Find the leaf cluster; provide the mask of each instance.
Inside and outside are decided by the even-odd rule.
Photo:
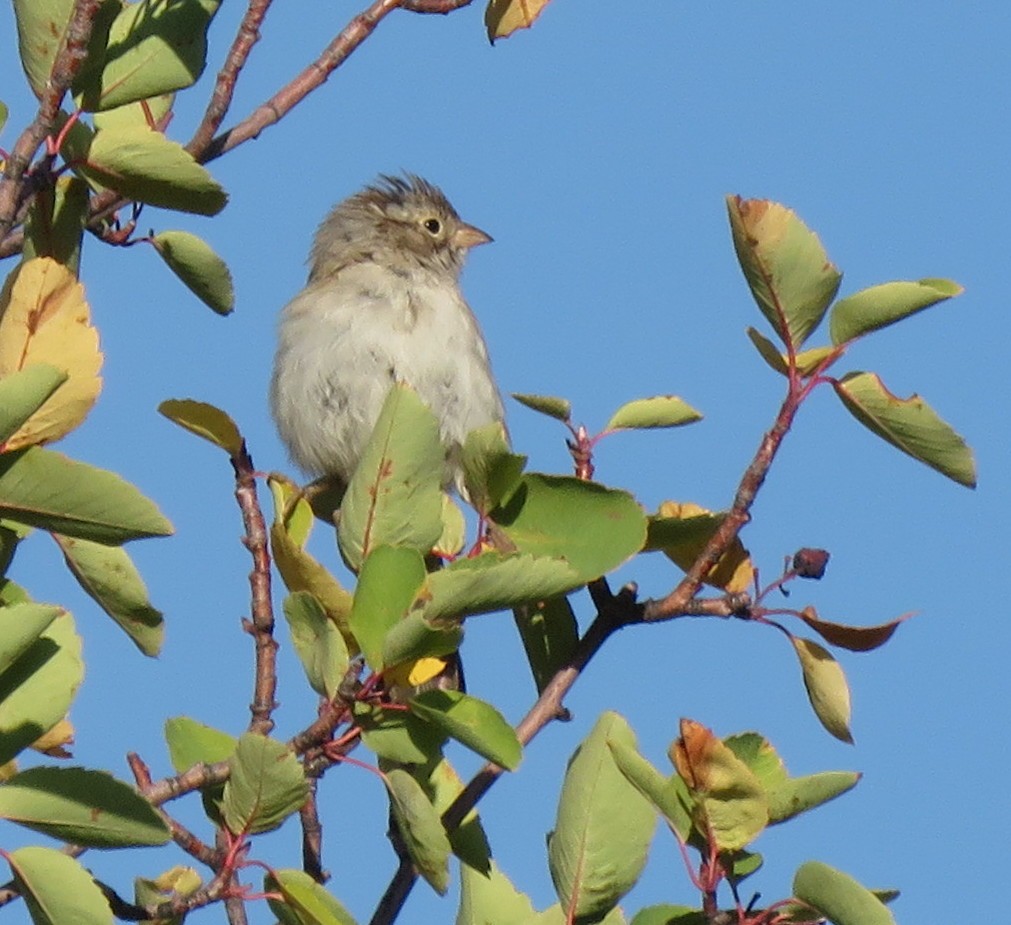
[[[638,911],[632,925],[697,925],[716,920],[717,891],[726,882],[733,892],[763,864],[754,844],[762,833],[849,791],[860,775],[837,771],[792,778],[768,740],[753,731],[721,738],[697,721],[684,719],[668,753],[673,769],[662,773],[639,752],[634,734],[620,714],[605,712],[568,761],[546,860],[559,902],[540,913],[497,867],[475,805],[482,783],[520,767],[526,743],[564,710],[563,696],[614,630],[691,616],[741,619],[783,632],[797,657],[810,705],[830,734],[851,742],[850,693],[843,669],[825,645],[790,632],[779,620],[792,616],[834,648],[866,652],[889,641],[902,619],[863,628],[823,620],[813,607],[772,609],[768,598],[794,580],[820,578],[829,555],[808,549],[767,588],[740,536],[754,500],[797,413],[815,388],[829,386],[855,420],[885,441],[964,486],[975,485],[973,455],[960,436],[919,397],[896,398],[875,372],[833,370],[862,338],[960,294],[960,286],[944,279],[888,282],[836,299],[842,278],[816,236],[787,207],[765,200],[727,199],[734,246],[748,287],[773,336],[747,330],[762,359],[787,382],[784,403],[726,511],[670,499],[649,515],[631,493],[593,480],[595,445],[624,431],[680,427],[701,421],[701,413],[675,394],[622,403],[595,435],[575,421],[568,398],[522,394],[518,402],[563,424],[575,475],[529,472],[498,424],[473,431],[462,448],[463,494],[480,526],[469,544],[465,511],[442,488],[445,461],[436,418],[407,383],[391,388],[363,458],[341,498],[326,483],[302,487],[281,473],[267,478],[274,514],[268,527],[260,511],[254,470],[239,426],[222,410],[189,398],[163,402],[162,414],[225,452],[232,467],[254,568],[251,631],[258,647],[257,694],[250,729],[237,736],[182,716],[165,722],[165,741],[175,775],[158,782],[133,758],[134,786],[98,770],[54,764],[18,769],[27,749],[64,761],[74,732],[67,716],[84,673],[80,634],[66,609],[37,601],[9,577],[19,545],[34,533],[50,534],[76,581],[148,657],[159,652],[165,627],[127,550],[129,543],[173,532],[154,502],[118,476],[49,448],[83,423],[100,395],[103,357],[79,271],[86,228],[111,245],[148,245],[199,299],[223,316],[235,306],[230,272],[206,241],[175,229],[133,237],[144,207],[213,217],[228,199],[205,165],[211,144],[182,146],[165,135],[176,95],[205,71],[207,40],[220,0],[14,0],[22,65],[39,103],[46,153],[27,171],[23,256],[0,296],[0,817],[82,848],[143,848],[175,841],[211,875],[181,866],[135,883],[132,905],[95,880],[74,857],[35,845],[4,854],[33,921],[111,922],[114,909],[150,920],[172,920],[224,898],[261,836],[296,816],[313,821],[315,783],[363,745],[387,794],[402,870],[446,892],[454,856],[460,861],[460,923],[625,922],[619,903],[643,871],[658,818],[698,866],[690,875],[702,908],[660,905]],[[516,728],[493,706],[462,689],[459,658],[468,620],[512,611],[539,699]],[[762,910],[734,909],[743,925],[829,920],[837,925],[883,925],[893,920],[881,897],[819,860],[800,865],[787,898]],[[273,603],[265,593],[271,558],[287,590],[281,608],[309,687],[320,696],[320,713],[283,741],[265,734],[273,722]],[[308,849],[305,870],[271,869],[264,878],[265,899],[281,922],[349,925],[352,916],[322,883],[322,861]],[[607,577],[639,556],[657,552],[670,561],[672,590],[663,600],[638,602],[631,587],[612,595]],[[484,20],[492,41],[532,24],[546,2],[490,0]],[[184,837],[167,804],[198,793],[213,838]],[[308,551],[309,536],[321,514],[352,580],[341,579]],[[488,762],[477,779],[465,785],[448,759],[453,741]],[[407,10],[447,12],[452,0],[401,0]],[[582,633],[575,613],[587,591],[594,619]],[[807,346],[827,316],[829,343]],[[129,222],[110,216],[129,205]]]

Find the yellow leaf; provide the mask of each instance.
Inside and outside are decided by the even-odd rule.
[[[709,585],[732,593],[748,590],[753,580],[753,569],[749,555],[738,537],[703,579]],[[691,540],[662,547],[663,553],[682,570],[688,571],[718,526],[718,520],[714,520],[712,528]],[[667,501],[660,505],[658,517],[683,520],[712,514],[707,509],[690,502],[682,503]]]
[[[270,530],[271,548],[276,566],[289,592],[307,591],[315,597],[331,620],[336,624],[352,655],[359,653],[358,645],[348,627],[352,596],[323,565],[304,549],[312,524],[312,515],[309,504],[296,485],[282,476],[272,474],[268,480],[275,507],[275,518]]]
[[[73,744],[75,739],[74,725],[65,717],[31,745],[34,750],[52,757],[63,758],[70,758],[73,754],[65,747]]]
[[[485,23],[489,39],[492,43],[499,38],[503,38],[522,28],[529,28],[539,16],[549,0],[489,0],[485,15]]]
[[[22,426],[5,445],[6,451],[60,439],[80,424],[96,401],[101,388],[99,373],[102,363],[97,331],[92,325],[83,287],[66,267],[50,258],[36,258],[23,263],[8,279],[0,296],[0,376],[8,375],[35,363],[47,363],[67,373],[68,379]]]

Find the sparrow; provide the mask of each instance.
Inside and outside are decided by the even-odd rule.
[[[281,311],[269,402],[281,438],[295,464],[308,474],[346,487],[359,462],[391,386],[407,382],[437,417],[447,459],[444,483],[463,492],[459,456],[467,432],[492,422],[504,423],[503,402],[491,370],[487,347],[476,319],[460,290],[459,277],[470,248],[492,241],[487,233],[463,221],[440,189],[416,175],[380,176],[377,181],[335,206],[319,226],[310,252],[308,285]]]

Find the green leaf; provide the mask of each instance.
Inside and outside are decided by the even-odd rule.
[[[36,363],[0,378],[0,447],[29,419],[68,378],[67,372],[45,363]]]
[[[44,92],[57,55],[63,44],[64,35],[74,8],[74,0],[14,0],[13,6],[16,17],[20,59],[30,86],[37,97],[41,97]]]
[[[308,538],[314,519],[310,504],[294,484],[279,476],[271,476],[268,480],[274,505],[275,517],[270,529],[271,551],[285,585],[290,592],[305,591],[311,593],[341,632],[350,655],[359,654],[357,644],[350,632],[348,624],[353,597],[325,568],[303,548]]]
[[[423,557],[416,549],[387,546],[378,546],[371,551],[362,565],[350,617],[350,628],[370,667],[377,671],[383,668],[383,641],[388,631],[404,617],[424,583],[425,569]]]
[[[3,577],[7,574],[21,541],[31,532],[31,528],[0,520],[0,604],[14,603],[22,599],[3,593],[6,587],[12,584],[9,580],[5,586]]]
[[[355,920],[344,906],[320,884],[303,871],[291,869],[276,869],[264,876],[264,893],[281,893],[283,901],[267,897],[267,903],[282,925],[355,925]]]
[[[753,327],[748,327],[747,335],[762,357],[773,370],[784,376],[789,376],[788,356],[781,353],[776,346]],[[834,353],[834,347],[817,347],[796,354],[795,359],[796,366],[801,376],[810,376]]]
[[[175,100],[175,94],[170,92],[99,112],[94,112],[92,121],[96,129],[117,129],[131,127],[142,127],[151,128],[158,125],[166,125]]]
[[[227,204],[227,195],[206,169],[202,166],[180,145],[158,132],[142,127],[101,129],[94,134],[82,161],[75,164],[75,171],[101,189],[112,189],[126,198],[154,206],[204,215],[216,215]]]
[[[66,612],[61,608],[49,605],[25,602],[9,604],[0,608],[0,676],[31,647],[56,618]]]
[[[387,772],[386,779],[393,814],[408,852],[419,874],[440,894],[445,894],[449,881],[449,869],[448,864],[451,847],[440,817],[419,783],[407,772],[398,768]]]
[[[527,895],[519,892],[506,876],[492,860],[488,871],[477,871],[465,864],[461,864],[461,897],[455,925],[529,925],[536,920],[536,914],[530,899]]]
[[[187,399],[170,399],[162,402],[158,407],[159,413],[188,431],[202,438],[226,451],[233,458],[241,452],[244,442],[242,435],[233,419],[225,412],[211,404]]]
[[[0,606],[8,606],[31,602],[31,599],[26,590],[9,579],[0,579]],[[0,529],[0,538],[11,532]],[[0,546],[0,555],[6,551]]]
[[[634,746],[626,742],[612,740],[607,743],[617,768],[636,789],[655,807],[682,842],[688,842],[692,834],[692,821],[689,809],[691,800],[683,781],[679,776],[666,777],[651,763],[641,755]]]
[[[801,865],[796,872],[793,883],[794,896],[818,912],[835,925],[895,925],[895,920],[888,908],[870,891],[848,875],[821,862],[810,861]]]
[[[518,488],[504,505],[491,512],[492,519],[518,551],[540,557],[565,559],[575,571],[581,583],[588,582],[612,571],[641,550],[646,536],[646,518],[640,506],[630,494],[594,483],[573,478],[530,473],[523,476]]]
[[[67,267],[74,275],[79,272],[80,251],[85,227],[89,216],[89,188],[83,180],[72,176],[64,176],[59,178],[54,186],[45,186],[37,193],[29,211],[25,227],[25,238],[22,256],[24,261],[39,257],[51,257]]]
[[[79,105],[86,111],[104,110],[190,86],[201,76],[205,65],[207,28],[219,5],[219,0],[143,0],[123,6],[111,25],[101,67],[87,67],[74,84],[74,89],[79,98]]]
[[[182,773],[195,765],[203,763],[212,764],[227,760],[234,754],[239,740],[231,735],[185,716],[169,718],[165,723],[164,732],[172,765],[177,773]]]
[[[685,906],[668,904],[660,904],[640,909],[631,921],[629,925],[708,925],[710,919],[700,910]]]
[[[571,415],[571,402],[566,399],[558,397],[518,393],[512,393],[512,397],[523,405],[535,411],[564,422],[569,422]]]
[[[424,765],[438,756],[446,738],[442,730],[403,710],[386,710],[357,702],[353,707],[355,721],[362,729],[362,740],[379,758],[400,764]]]
[[[72,460],[54,451],[35,446],[0,456],[0,516],[19,523],[107,544],[118,544],[135,538],[170,535],[173,528],[155,506],[134,487],[113,473]]]
[[[445,453],[440,438],[437,418],[407,384],[398,384],[391,389],[343,500],[338,532],[341,552],[350,568],[357,572],[369,551],[380,545],[411,547],[424,554],[429,552],[442,534],[442,484],[445,466]]]
[[[579,641],[578,625],[572,607],[565,596],[550,596],[532,603],[526,603],[514,608],[514,619],[520,634],[537,689],[540,694],[558,670],[569,662]]]
[[[134,903],[143,906],[154,906],[164,902],[183,899],[191,895],[203,885],[200,877],[195,868],[178,865],[167,870],[155,878],[134,877]],[[183,914],[158,920],[158,925],[183,925]]]
[[[631,401],[618,408],[607,423],[604,431],[614,431],[624,429],[648,429],[678,427],[702,420],[701,414],[677,396],[665,395]]]
[[[849,726],[851,714],[851,708],[849,688],[844,673],[838,663],[826,649],[812,640],[790,636],[802,668],[804,682],[812,708],[826,730],[841,741],[852,744],[853,740]]]
[[[916,281],[899,281],[872,286],[840,300],[833,306],[830,318],[830,332],[832,343],[838,345],[852,341],[856,338],[895,323],[909,316],[938,303],[959,295],[964,291],[962,287],[950,280],[929,278]]]
[[[448,833],[453,854],[461,861],[461,871],[471,869],[485,875],[490,874],[492,865],[489,843],[476,810],[472,808],[453,832]],[[443,755],[432,764],[411,769],[429,796],[436,811],[441,817],[464,790],[464,782]]]
[[[76,632],[72,616],[64,610],[46,629],[0,676],[0,765],[12,759],[65,717],[83,678],[84,668],[81,656],[81,640]]]
[[[436,725],[450,736],[488,760],[508,770],[516,770],[522,757],[522,748],[512,727],[494,707],[487,703],[458,691],[442,690],[430,690],[417,695],[410,700],[410,710],[423,719]]]
[[[463,637],[463,628],[457,623],[442,623],[435,625],[428,622],[419,612],[415,611],[395,624],[386,634],[382,641],[381,661],[383,665],[394,666],[424,658],[447,656],[457,651]]]
[[[609,741],[635,748],[635,737],[623,718],[612,712],[605,712],[571,758],[566,771],[554,831],[548,835],[549,866],[555,889],[563,907],[577,920],[602,918],[635,883],[644,867],[656,820],[653,808],[616,766]]]
[[[293,643],[311,687],[319,694],[328,698],[334,697],[348,669],[350,661],[347,647],[337,626],[328,617],[322,606],[311,593],[303,591],[290,594],[284,600],[283,611],[289,625]]]
[[[30,846],[10,852],[7,856],[14,876],[15,886],[25,902],[34,925],[113,925],[114,917],[105,896],[90,874],[78,862],[59,851],[42,847]]]
[[[83,846],[101,848],[164,845],[170,838],[169,828],[155,808],[133,788],[105,772],[69,767],[36,767],[15,775],[0,786],[0,817],[63,841]]]
[[[647,537],[642,551],[655,551],[673,547],[687,546],[692,547],[705,544],[722,523],[726,515],[722,512],[707,512],[683,516],[664,516],[660,514],[649,517],[647,528]]]
[[[5,126],[8,119],[9,113],[7,105],[2,101],[0,101],[0,133]]]
[[[958,483],[971,488],[976,487],[976,470],[972,453],[962,437],[943,421],[925,401],[916,394],[902,400],[890,392],[875,373],[853,372],[834,383],[835,391],[848,411],[862,424],[878,436],[903,452],[933,468]]]
[[[67,566],[85,591],[126,633],[142,653],[149,656],[159,655],[164,638],[164,622],[162,613],[151,605],[145,584],[127,552],[122,547],[106,545],[53,533],[53,537],[63,552]]]
[[[821,321],[841,282],[841,275],[831,263],[817,236],[807,228],[792,210],[768,200],[746,200],[738,196],[727,196],[727,202],[735,249],[747,283],[760,309],[785,345],[798,349]]]
[[[780,351],[773,342],[754,327],[749,326],[746,330],[747,335],[764,361],[775,371],[784,376],[789,374],[788,365]]]
[[[838,797],[855,787],[861,778],[861,774],[854,772],[835,771],[818,773],[789,779],[784,784],[768,791],[769,801],[770,824],[780,823]]]
[[[504,554],[489,552],[467,559],[458,559],[446,567],[429,575],[420,612],[426,620],[433,622],[502,610],[524,602],[565,593],[585,583],[585,579],[560,557],[552,558],[521,554]]]
[[[723,742],[744,762],[760,781],[767,795],[769,807],[769,824],[781,823],[841,795],[856,786],[862,776],[856,772],[825,772],[799,777],[790,777],[779,755],[766,739],[755,732],[726,737]]]
[[[172,764],[177,773],[181,773],[198,764],[213,764],[228,760],[235,752],[238,740],[231,735],[198,722],[188,717],[175,717],[167,720],[163,728]],[[216,825],[220,826],[222,822],[220,808],[225,786],[223,782],[206,786],[200,791],[205,814]]]
[[[155,235],[151,240],[157,252],[168,266],[197,297],[218,314],[227,315],[233,310],[235,300],[231,274],[226,264],[207,243],[195,235],[182,231],[166,231]]]
[[[527,460],[526,456],[511,453],[503,425],[497,421],[467,433],[461,455],[461,462],[468,499],[479,512],[485,514],[506,499],[516,487]]]
[[[252,834],[270,831],[277,828],[304,804],[308,790],[303,770],[296,757],[285,744],[262,735],[247,733],[240,737],[236,750],[229,759],[230,777],[224,788],[224,795],[221,808],[225,823],[231,832]]]

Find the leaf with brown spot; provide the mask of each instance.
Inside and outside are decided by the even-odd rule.
[[[769,804],[765,788],[753,772],[730,748],[706,727],[690,719],[682,719],[680,725],[681,737],[670,746],[669,754],[679,774],[687,785],[695,803],[693,816],[696,827],[700,832],[709,834],[721,850],[734,851],[742,849],[757,837],[769,823]]]
[[[749,288],[759,308],[785,345],[791,345],[796,352],[821,321],[839,286],[842,276],[829,259],[819,240],[791,209],[773,201],[729,196],[727,203],[735,250]]]

